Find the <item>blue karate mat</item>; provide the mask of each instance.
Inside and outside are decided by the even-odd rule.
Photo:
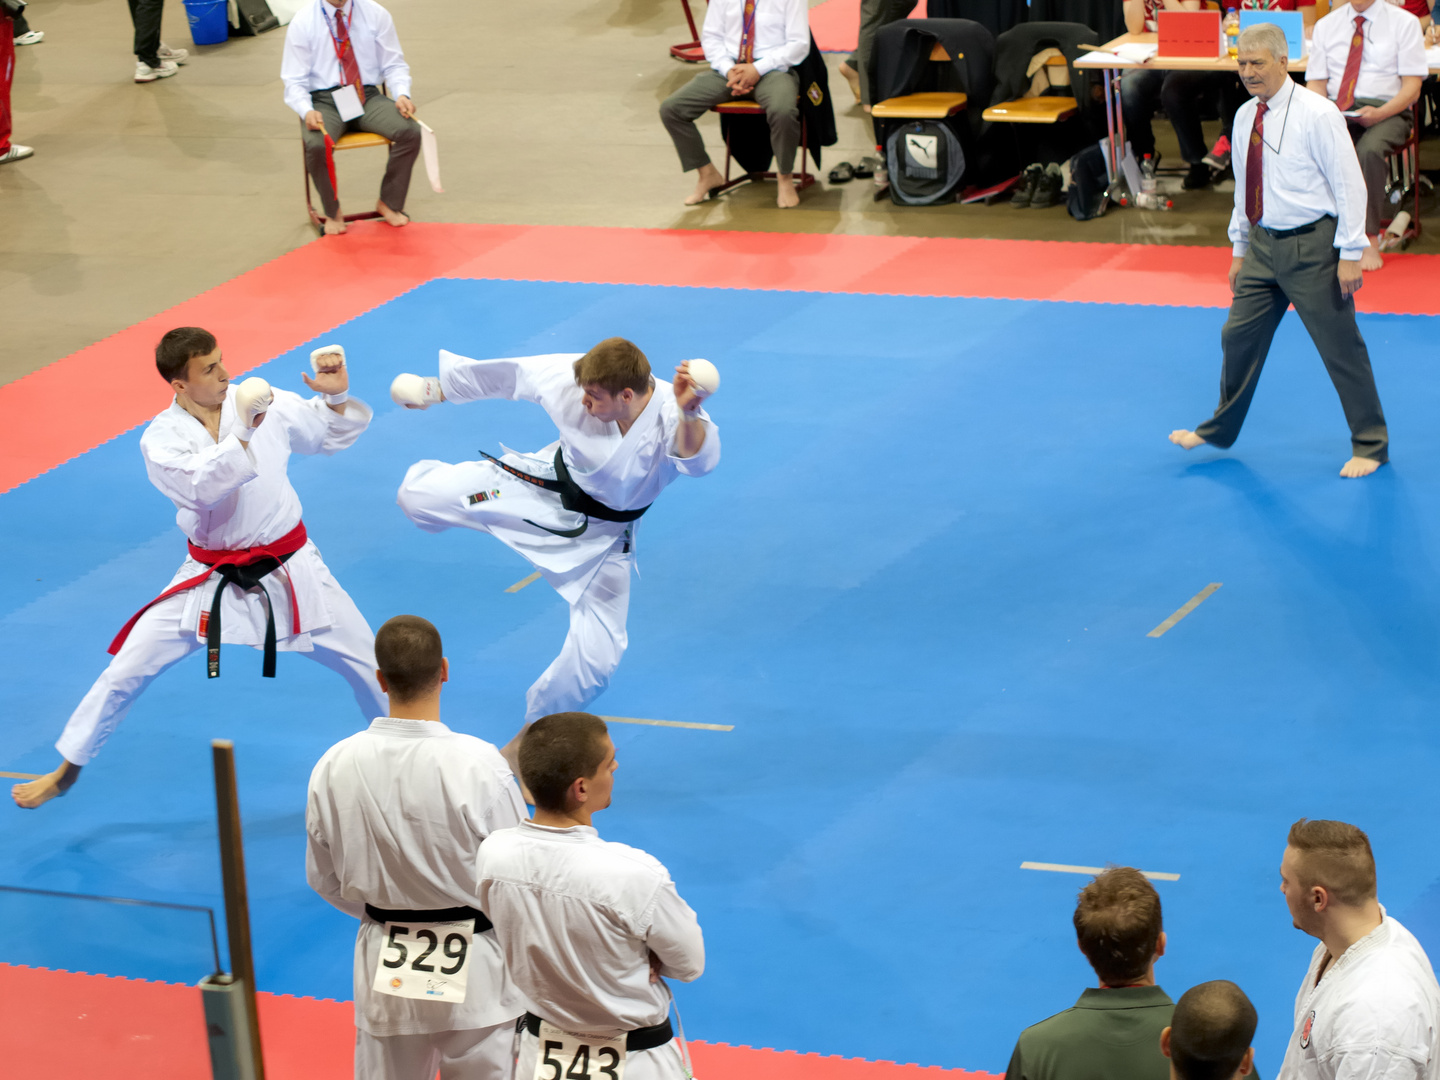
[[[355,393],[377,409],[370,431],[337,457],[291,459],[311,536],[372,625],[405,611],[439,625],[454,674],[443,700],[450,725],[503,744],[521,721],[524,691],[561,646],[567,608],[543,582],[506,594],[531,568],[493,539],[477,533],[423,534],[399,513],[393,493],[412,461],[544,446],[554,433],[538,406],[501,401],[407,413],[387,398],[396,371],[434,372],[438,347],[477,357],[578,351],[613,333],[636,339],[663,376],[683,357],[711,357],[725,376],[713,406],[725,452],[710,478],[677,480],[641,524],[628,653],[596,712],[735,726],[726,732],[613,725],[620,763],[615,806],[596,818],[602,834],[659,856],[702,919],[709,958],[704,978],[677,991],[690,1035],[714,1041],[1002,1072],[1019,1029],[1069,1005],[1094,978],[1075,946],[1070,917],[1083,876],[1020,869],[1020,863],[1127,864],[1182,876],[1158,883],[1171,947],[1156,972],[1171,996],[1206,978],[1235,979],[1260,1009],[1259,1066],[1275,1075],[1312,941],[1291,928],[1277,882],[1287,827],[1300,816],[1350,819],[1368,830],[1377,851],[1382,901],[1432,949],[1440,947],[1440,881],[1436,880],[1437,685],[1440,386],[1432,371],[1435,317],[1363,316],[1398,461],[1362,483],[1336,478],[1349,446],[1335,391],[1294,315],[1285,321],[1236,450],[1180,452],[1164,435],[1205,418],[1216,400],[1223,310],[437,279],[324,336],[348,347]],[[354,922],[313,896],[304,882],[304,789],[324,749],[364,724],[342,680],[300,656],[282,653],[278,680],[261,680],[259,652],[227,646],[220,681],[206,681],[199,652],[154,683],[70,796],[33,812],[5,809],[0,883],[221,907],[208,740],[236,739],[260,989],[348,999]],[[0,769],[48,772],[64,719],[104,665],[110,636],[171,577],[185,550],[169,503],[145,481],[134,430],[0,497],[0,645],[11,662],[0,695]],[[189,982],[207,971],[208,932],[196,915],[0,898],[12,930],[0,960]],[[254,372],[294,390],[313,340]],[[1146,633],[1212,581],[1224,586],[1161,639]]]

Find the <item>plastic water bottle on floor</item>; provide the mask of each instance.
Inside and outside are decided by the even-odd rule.
[[[1147,153],[1143,157],[1141,164],[1140,190],[1136,198],[1136,206],[1143,209],[1158,209],[1158,191],[1154,160],[1152,155]]]

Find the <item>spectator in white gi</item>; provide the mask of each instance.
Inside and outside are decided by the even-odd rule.
[[[493,744],[450,730],[440,719],[441,691],[449,673],[438,630],[423,618],[404,614],[386,622],[375,637],[378,677],[389,698],[389,714],[328,750],[311,773],[307,807],[307,881],[325,900],[361,921],[354,948],[353,987],[356,1029],[355,1080],[434,1080],[438,1067],[442,1080],[511,1080],[515,1022],[525,1007],[508,974],[490,921],[475,909],[477,854],[486,838],[523,820],[524,810],[512,773]]]
[[[1193,986],[1177,1002],[1170,1025],[1161,1032],[1160,1040],[1162,1053],[1170,1059],[1170,1080],[1235,1080],[1255,1074],[1251,1044],[1258,1022],[1256,1011],[1244,992],[1233,982],[1217,980]]]
[[[610,805],[617,759],[604,721],[588,713],[570,712],[543,717],[528,729],[519,748],[520,772],[535,801],[534,819],[493,835],[481,849],[478,872],[480,907],[494,923],[511,975],[535,1011],[526,1013],[515,1076],[526,1080],[537,1075],[537,1061],[555,1076],[613,1076],[622,1069],[626,1080],[684,1080],[688,1075],[684,1051],[675,1042],[669,1016],[671,993],[662,976],[688,982],[700,977],[704,963],[703,937],[694,912],[680,897],[665,867],[648,853],[600,837],[591,824],[592,815]]]
[[[1279,1080],[1430,1080],[1440,1074],[1440,990],[1429,960],[1415,937],[1378,904],[1374,858],[1366,834],[1354,825],[1335,821],[1301,819],[1292,826],[1281,865],[1281,886],[1295,927],[1319,939],[1295,1003],[1294,1025]]]

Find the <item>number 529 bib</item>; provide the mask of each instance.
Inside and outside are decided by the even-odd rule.
[[[622,1080],[626,1055],[626,1037],[622,1035],[611,1038],[570,1033],[542,1020],[538,1037],[535,1072],[530,1080]]]
[[[462,1003],[465,999],[474,926],[473,920],[435,923],[406,923],[388,922],[384,924],[385,941],[378,961],[372,989],[380,993],[414,999]]]

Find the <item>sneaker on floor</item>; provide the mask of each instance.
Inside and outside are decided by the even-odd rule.
[[[188,54],[188,50],[182,49],[173,49],[169,47],[162,41],[157,51],[157,55],[162,61],[166,60],[174,62],[178,65],[182,65],[187,62]]]
[[[1197,190],[1207,188],[1213,183],[1213,171],[1210,165],[1202,161],[1198,163],[1192,163],[1187,174],[1181,183],[1184,190]]]
[[[1031,208],[1043,208],[1056,205],[1062,201],[1063,178],[1060,166],[1055,163],[1050,163],[1045,168],[1029,204]]]
[[[16,144],[12,144],[6,152],[0,154],[0,164],[8,163],[30,157],[34,152],[33,148]]]
[[[178,66],[175,62],[161,59],[159,67],[152,67],[144,62],[137,59],[134,79],[135,83],[147,83],[172,76],[178,72]]]
[[[1044,167],[1036,163],[1027,167],[1022,174],[1018,185],[1010,201],[1010,206],[1018,208],[1025,208],[1031,206],[1045,173]]]
[[[43,40],[45,35],[43,31],[33,31],[33,30],[18,36],[14,37],[14,44],[18,46],[31,45],[39,43]]]
[[[1229,168],[1231,157],[1231,147],[1228,137],[1222,135],[1216,142],[1210,152],[1202,159],[1204,164],[1210,167],[1218,173],[1222,173]]]

